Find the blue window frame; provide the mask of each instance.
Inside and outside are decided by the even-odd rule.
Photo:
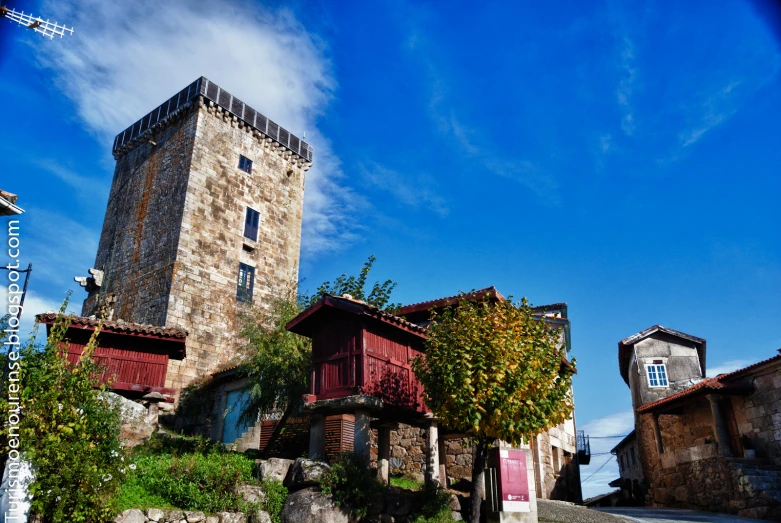
[[[255,268],[240,262],[237,289],[237,299],[242,302],[251,303],[252,299],[254,284],[254,274]]]
[[[249,174],[251,174],[252,170],[252,161],[242,155],[240,155],[239,168],[240,169],[248,173]]]
[[[259,219],[259,212],[248,207],[247,206],[246,213],[244,229],[244,237],[257,242],[258,235]]]
[[[654,364],[650,365],[647,365],[649,387],[668,387],[668,381],[666,373],[666,368],[664,364]]]

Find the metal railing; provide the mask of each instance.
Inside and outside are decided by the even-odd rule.
[[[578,456],[580,464],[589,464],[591,455],[590,448],[590,443],[589,436],[585,434],[583,430],[578,430],[576,436],[576,447],[578,452]]]
[[[112,149],[115,154],[123,147],[129,144],[148,130],[183,108],[188,107],[198,96],[202,96],[231,113],[248,125],[272,139],[306,161],[311,162],[313,157],[313,150],[311,146],[291,133],[204,77],[200,77],[185,88],[116,136]]]

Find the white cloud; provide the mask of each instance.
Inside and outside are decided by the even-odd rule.
[[[635,60],[634,43],[625,35],[622,40],[622,47],[620,55],[620,61],[622,74],[616,94],[618,103],[622,110],[622,115],[621,128],[626,135],[630,136],[634,134],[636,127],[633,108],[631,101],[637,78],[637,71],[634,64]]]
[[[40,295],[33,291],[28,291],[25,300],[20,324],[19,333],[21,340],[26,340],[32,331],[35,321],[35,315],[50,311],[59,311],[63,301],[52,300]],[[0,316],[7,314],[8,294],[8,289],[4,286],[0,286],[0,301],[3,305],[0,311]],[[76,314],[80,312],[81,304],[71,301],[66,312]],[[38,338],[40,341],[45,331],[42,331]]]
[[[590,477],[582,486],[583,496],[587,498],[615,490],[609,486],[609,482],[619,477],[618,465],[609,451],[623,438],[611,436],[624,436],[630,433],[634,428],[634,417],[632,409],[626,409],[603,417],[590,420],[577,428],[589,435],[592,458],[589,465],[581,466],[581,480],[584,481]]]
[[[414,174],[403,174],[373,162],[360,166],[364,179],[377,189],[390,193],[404,204],[413,207],[424,206],[441,216],[447,216],[449,211],[444,198],[437,193],[436,184],[430,176]]]
[[[108,150],[115,135],[130,125],[163,101],[200,76],[206,76],[298,136],[305,134],[315,149],[314,167],[308,172],[305,202],[304,251],[309,253],[336,248],[340,242],[352,240],[354,236],[350,218],[349,191],[340,185],[339,161],[333,154],[330,144],[318,131],[317,120],[331,99],[336,83],[324,45],[317,37],[309,33],[290,11],[283,9],[272,10],[241,0],[222,2],[218,6],[204,2],[142,0],[135,2],[107,2],[95,0],[63,2],[48,0],[44,10],[76,27],[75,35],[54,46],[40,46],[40,64],[55,71],[55,83],[74,102],[78,116]]]
[[[706,371],[706,377],[715,377],[721,374],[728,373],[755,363],[754,360],[737,359],[724,362],[713,367],[708,367]]]

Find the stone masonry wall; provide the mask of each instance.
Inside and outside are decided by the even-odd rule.
[[[237,351],[238,312],[242,304],[235,299],[239,262],[255,267],[254,305],[262,305],[280,286],[293,285],[297,282],[303,208],[304,170],[265,140],[239,126],[236,120],[214,107],[200,107],[190,176],[184,208],[181,233],[168,304],[167,326],[181,325],[191,330],[187,345],[188,355],[186,360],[169,364],[168,386],[179,388],[198,376],[213,372],[218,366],[234,359]],[[261,212],[257,243],[243,238],[246,207]],[[238,168],[240,154],[253,161],[251,175]]]
[[[157,325],[165,325],[167,303],[183,212],[198,115],[192,111],[185,114],[154,136],[157,145],[141,144],[117,160],[94,267],[105,271],[101,294],[115,294],[114,319]],[[83,315],[88,316],[96,313],[98,294],[94,291],[84,303]]]
[[[150,143],[141,143],[118,159],[95,265],[105,273],[101,296],[115,294],[114,319],[150,324],[183,327],[189,331],[186,360],[170,362],[165,386],[178,391],[198,377],[205,377],[236,357],[238,346],[238,311],[245,306],[235,299],[240,261],[255,268],[254,305],[262,306],[278,287],[294,285],[297,281],[303,207],[304,173],[309,166],[213,104],[201,100],[150,136]],[[261,213],[257,243],[243,238],[243,234],[247,206]],[[85,300],[83,315],[97,312],[98,291]],[[251,175],[238,168],[240,154],[253,161]]]
[[[753,382],[756,392],[746,397],[737,396],[732,398],[733,408],[738,426],[739,434],[748,436],[756,448],[757,457],[764,458],[775,458],[781,462],[781,363],[776,363],[754,377]]]
[[[424,429],[401,424],[399,429],[390,431],[390,446],[391,457],[389,461],[391,474],[409,475],[425,473],[426,464],[426,434]],[[469,441],[458,439],[445,440],[445,456],[439,458],[445,460],[447,467],[447,471],[451,484],[464,479],[471,480],[473,452]],[[377,451],[377,431],[373,429],[371,437],[371,446],[372,466],[376,468]]]

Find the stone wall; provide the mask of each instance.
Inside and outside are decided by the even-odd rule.
[[[236,357],[238,346],[238,314],[243,306],[236,298],[239,262],[255,268],[253,304],[262,306],[279,287],[295,285],[298,274],[305,172],[307,164],[216,106],[201,100],[149,136],[149,143],[141,143],[118,157],[95,265],[104,271],[104,285],[85,301],[83,315],[91,315],[97,311],[99,296],[115,295],[114,319],[185,328],[189,331],[186,359],[169,363],[166,386],[178,390],[197,378],[206,376]],[[260,212],[258,241],[243,238],[246,208]],[[253,161],[251,175],[238,168],[240,154]]]
[[[533,466],[535,471],[535,490],[539,499],[552,499],[576,502],[582,501],[579,470],[576,460],[577,451],[574,424],[573,420],[568,420],[564,423],[540,434],[534,438],[532,449],[533,462],[528,465]]]
[[[396,475],[406,475],[415,476],[425,473],[426,465],[426,454],[427,450],[425,429],[401,424],[399,429],[390,431],[390,473]],[[439,457],[447,464],[447,472],[451,485],[463,479],[471,480],[473,453],[470,441],[462,439],[445,440],[445,455]],[[372,467],[376,467],[378,449],[377,444],[377,431],[372,429],[371,438],[371,447]]]
[[[737,396],[732,398],[732,404],[740,434],[748,437],[756,448],[757,458],[774,458],[781,462],[781,362],[777,362],[772,365],[766,366],[763,371],[753,377],[753,382],[756,392],[746,397]]]

